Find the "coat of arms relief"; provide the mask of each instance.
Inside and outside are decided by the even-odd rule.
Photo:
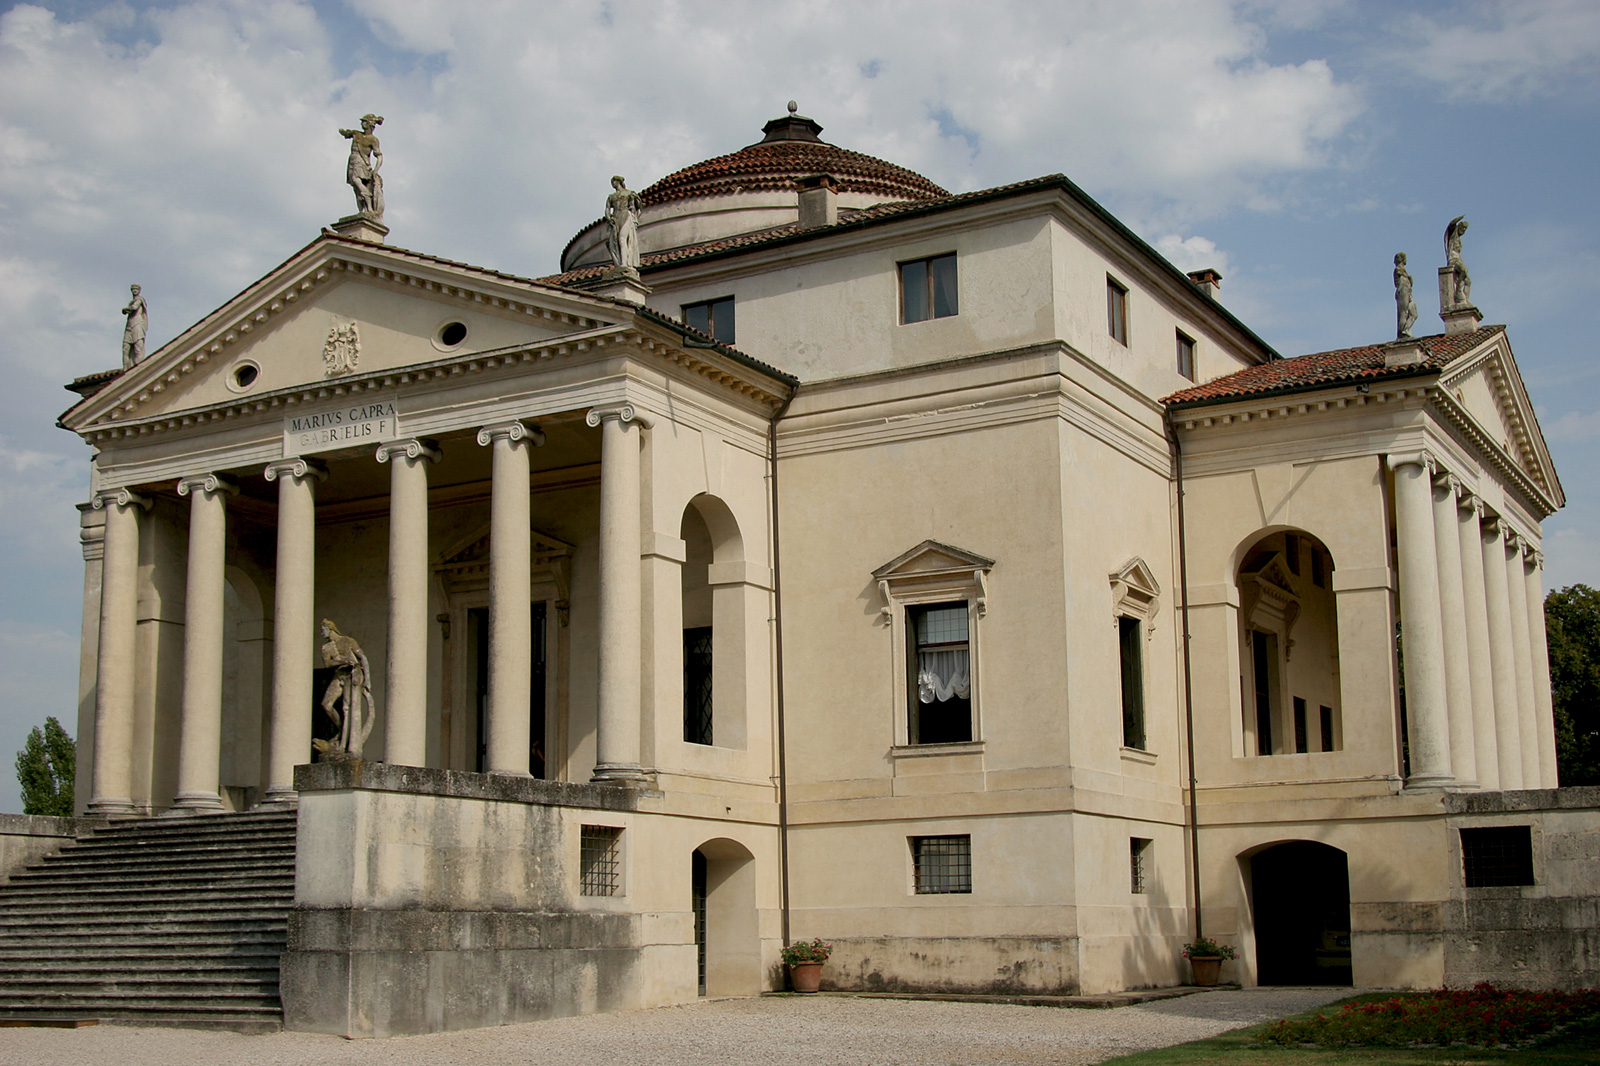
[[[357,367],[360,348],[359,338],[356,323],[332,326],[324,346],[323,355],[326,368],[326,375],[331,377],[353,372]]]

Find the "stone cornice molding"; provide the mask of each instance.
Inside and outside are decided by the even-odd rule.
[[[111,488],[96,493],[91,501],[94,509],[103,510],[113,505],[122,507],[137,506],[149,511],[154,504],[150,498],[137,494],[127,487]]]
[[[585,416],[585,423],[591,427],[600,426],[604,421],[614,419],[625,427],[632,422],[637,422],[641,428],[648,429],[653,425],[653,420],[637,410],[632,403],[625,402],[620,404],[598,406],[589,410]]]
[[[268,463],[263,472],[264,477],[268,482],[276,481],[280,477],[287,477],[299,480],[310,478],[319,481],[325,480],[328,475],[327,467],[319,461],[302,457],[296,457]]]
[[[525,446],[538,447],[545,443],[545,434],[538,427],[529,427],[517,419],[505,422],[493,423],[483,427],[478,431],[477,441],[480,446],[487,446],[498,439],[505,439],[513,446],[525,440],[529,443]]]
[[[442,457],[442,452],[436,441],[425,438],[411,438],[383,443],[377,447],[375,457],[377,462],[386,463],[393,459],[421,460],[437,463]]]
[[[194,492],[209,494],[237,495],[241,489],[235,482],[217,473],[208,472],[184,477],[177,481],[176,490],[180,496],[187,496]]]

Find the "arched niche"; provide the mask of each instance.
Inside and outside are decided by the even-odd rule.
[[[1256,536],[1241,549],[1235,574],[1239,599],[1239,628],[1244,751],[1247,756],[1291,755],[1340,750],[1344,747],[1337,608],[1333,585],[1334,557],[1319,539],[1301,530],[1283,529]]]
[[[749,665],[753,639],[750,623],[752,609],[760,606],[761,589],[751,581],[739,525],[725,502],[707,493],[693,497],[683,511],[680,528],[685,555],[681,570],[683,653],[683,738],[686,743],[740,749],[746,747]]]

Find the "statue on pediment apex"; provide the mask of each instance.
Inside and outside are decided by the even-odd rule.
[[[614,267],[637,272],[641,262],[638,241],[639,218],[642,202],[639,194],[626,188],[624,178],[619,175],[611,179],[613,190],[606,200],[605,217],[608,226],[607,247]]]
[[[1402,340],[1411,338],[1411,330],[1418,317],[1418,312],[1413,293],[1413,280],[1407,269],[1407,257],[1405,252],[1395,254],[1393,275],[1397,308],[1397,339]]]
[[[379,172],[383,159],[379,141],[374,132],[375,128],[384,121],[383,117],[369,113],[361,117],[361,130],[341,129],[340,134],[352,142],[347,169],[347,182],[354,190],[360,215],[381,222],[384,211],[382,178]]]
[[[1450,221],[1445,233],[1445,242],[1447,261],[1445,268],[1452,276],[1449,294],[1451,308],[1471,307],[1471,277],[1461,255],[1462,237],[1469,226],[1463,215]]]

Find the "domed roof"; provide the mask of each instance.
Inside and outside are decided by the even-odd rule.
[[[797,113],[792,101],[789,115],[766,123],[763,140],[732,153],[700,162],[664,177],[640,193],[645,206],[675,200],[757,191],[798,189],[797,178],[826,173],[836,179],[839,193],[859,193],[896,200],[920,201],[946,197],[951,194],[921,175],[878,158],[834,146],[820,139],[821,125]]]

